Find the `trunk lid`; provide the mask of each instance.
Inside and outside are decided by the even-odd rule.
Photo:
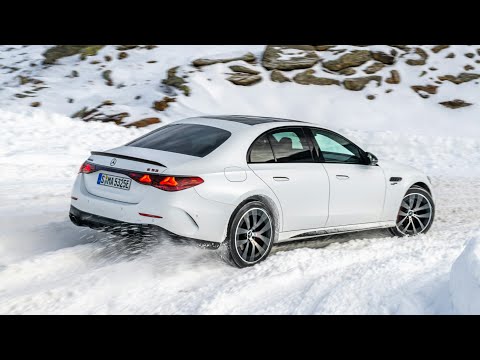
[[[88,161],[100,167],[99,171],[94,172],[90,174],[83,174],[86,190],[93,195],[112,200],[135,204],[140,202],[144,199],[151,187],[147,185],[141,184],[135,181],[128,176],[129,172],[153,174],[160,174],[165,173],[168,168],[188,162],[199,158],[191,156],[157,150],[123,146],[118,148],[102,152],[93,152],[89,158]],[[130,180],[130,185],[129,189],[125,189],[109,186],[102,185],[99,178],[102,174],[116,178],[120,181]]]

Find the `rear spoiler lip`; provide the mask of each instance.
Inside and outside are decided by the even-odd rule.
[[[102,152],[92,151],[91,154],[92,155],[108,156],[113,157],[134,161],[141,162],[158,166],[162,167],[167,168],[166,166],[162,164],[157,162],[129,156],[125,155],[120,155],[106,152]]]

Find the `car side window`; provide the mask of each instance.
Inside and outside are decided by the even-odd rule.
[[[264,135],[259,138],[252,144],[250,152],[249,163],[274,163],[275,159],[273,153],[270,143],[266,135]]]
[[[335,163],[358,164],[365,164],[360,149],[355,145],[346,139],[336,134],[318,129],[312,129],[313,135],[326,163]]]
[[[289,128],[287,129],[281,129],[273,131],[269,135],[269,140],[277,163],[307,163],[314,162],[311,149],[306,138],[303,128]]]

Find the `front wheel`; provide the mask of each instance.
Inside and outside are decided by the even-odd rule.
[[[275,219],[268,207],[258,201],[254,201],[246,204],[240,208],[234,217],[230,225],[227,243],[230,258],[236,266],[242,268],[254,265],[264,260],[270,252],[275,238],[275,228],[276,224]]]
[[[390,228],[390,232],[395,236],[403,237],[404,236],[415,236],[415,235],[427,233],[432,226],[435,214],[435,208],[433,200],[429,192],[419,187],[412,187],[406,194],[403,199],[396,220],[396,227]]]

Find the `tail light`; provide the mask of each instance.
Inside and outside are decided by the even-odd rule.
[[[148,174],[136,173],[130,173],[127,175],[134,180],[142,184],[152,186],[162,190],[171,192],[184,190],[201,184],[205,181],[199,177],[173,176],[164,176]]]
[[[86,163],[83,163],[79,170],[79,173],[83,173],[87,174],[92,173],[96,171],[96,166],[93,164],[88,162],[84,162]]]

